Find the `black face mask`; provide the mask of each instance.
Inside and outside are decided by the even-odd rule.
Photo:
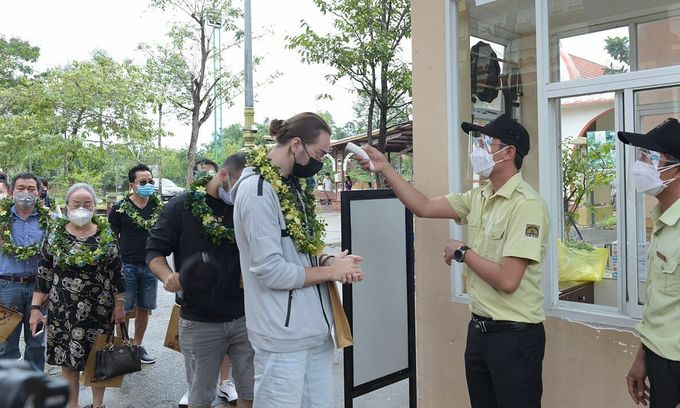
[[[303,143],[303,147],[309,158],[309,162],[305,165],[299,165],[295,160],[293,168],[292,173],[295,177],[304,178],[310,177],[316,175],[323,167],[323,162],[320,161],[312,157],[307,150]]]
[[[44,200],[45,199],[47,198],[47,192],[46,190],[42,190],[39,195],[39,198]]]

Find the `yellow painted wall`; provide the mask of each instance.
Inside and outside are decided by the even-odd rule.
[[[451,286],[449,269],[441,260],[441,250],[449,238],[447,221],[416,219],[416,300],[418,399],[418,407],[469,407],[464,371],[463,357],[469,313],[467,305],[451,301]],[[630,332],[598,329],[556,318],[549,318],[546,323],[547,343],[544,364],[544,391],[543,406],[548,408],[587,407],[634,407],[627,394],[624,379],[638,342]],[[428,196],[447,194],[448,178],[447,102],[445,38],[446,28],[445,1],[430,1],[412,0],[413,32],[414,166],[415,185]],[[524,177],[534,186],[538,186],[538,135],[535,127],[527,126],[532,136],[532,151],[525,162]],[[535,90],[525,88],[525,106],[523,115],[536,114]],[[453,124],[457,136],[459,124]],[[466,142],[458,140],[461,146],[467,146]],[[523,40],[535,41],[534,37]],[[528,71],[527,76],[536,75]]]

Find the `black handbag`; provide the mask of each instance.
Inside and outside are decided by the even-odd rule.
[[[102,381],[114,377],[139,371],[141,370],[140,347],[132,344],[129,338],[125,323],[120,324],[123,342],[122,345],[114,345],[113,338],[113,332],[108,336],[106,346],[101,350],[97,351],[96,355],[95,374],[95,380]]]

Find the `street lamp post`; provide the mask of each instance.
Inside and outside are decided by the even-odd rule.
[[[207,18],[208,25],[213,28],[213,74],[214,80],[218,80],[219,76],[222,72],[221,61],[221,33],[222,21],[220,13],[217,9],[208,13]],[[218,163],[218,138],[221,146],[222,138],[222,99],[221,92],[218,92],[218,85],[213,88],[213,102],[215,106],[213,114],[214,129],[213,138],[214,160]]]
[[[253,74],[252,51],[251,7],[251,0],[244,0],[244,51],[245,93],[244,120],[244,143],[246,147],[252,147],[255,143],[255,134],[252,130],[254,127],[254,113],[253,90]]]

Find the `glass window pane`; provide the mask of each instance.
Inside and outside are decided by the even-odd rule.
[[[599,77],[629,71],[630,67],[625,57],[623,62],[615,58],[612,54],[619,55],[619,51],[606,52],[607,43],[619,43],[625,51],[628,37],[628,27],[620,27],[612,29],[591,33],[562,38],[559,39],[559,81],[567,81]],[[620,48],[612,48],[618,50]]]
[[[665,18],[637,25],[637,70],[643,70],[671,66],[680,64],[680,16],[677,16],[669,18]]]
[[[457,106],[462,121],[484,124],[505,113],[518,120],[526,127],[530,135],[532,149],[522,167],[523,175],[528,182],[537,187],[538,162],[537,114],[535,12],[535,0],[498,0],[487,2],[476,0],[456,1],[458,33],[457,32],[459,88]],[[466,191],[476,185],[479,181],[469,167],[468,153],[471,140],[470,136],[459,130],[458,144],[460,172],[463,178],[462,189]],[[465,286],[465,275],[461,278]]]
[[[619,281],[622,277],[617,264],[617,237],[618,219],[616,185],[617,160],[616,156],[615,107],[615,96],[612,92],[559,99],[560,134],[562,149],[562,179],[563,221],[562,228],[555,235],[560,241],[558,245],[558,295],[560,300],[595,304],[615,307],[619,305]]]
[[[671,116],[680,120],[680,86],[638,91],[634,95],[635,119],[635,132],[646,133]],[[657,204],[656,198],[636,192],[637,209],[638,253],[638,266],[637,270],[638,294],[641,303],[645,302],[646,296],[647,260],[647,250],[653,226],[652,212]]]
[[[550,78],[552,82],[576,80],[669,66],[680,64],[680,11],[678,2],[659,0],[649,0],[642,2],[635,0],[603,0],[595,1],[549,0],[550,52]]]

